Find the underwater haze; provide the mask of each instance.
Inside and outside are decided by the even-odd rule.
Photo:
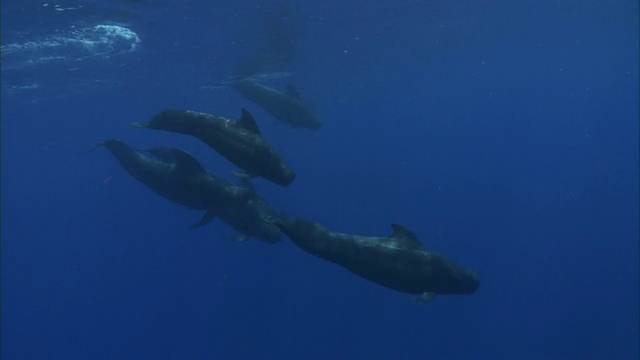
[[[7,0],[2,2],[1,117],[2,359],[636,359],[640,357],[639,173],[639,3],[635,0],[505,1],[384,0],[316,1],[97,0],[56,2]],[[128,174],[104,147],[85,152],[105,139],[119,139],[138,149],[165,146],[187,150],[210,172],[233,182],[238,168],[200,141],[186,135],[129,127],[169,108],[187,109],[239,120],[243,107],[252,113],[262,134],[296,173],[295,181],[286,188],[258,178],[251,180],[260,196],[288,216],[313,220],[334,231],[369,236],[391,236],[391,223],[410,228],[425,247],[479,273],[480,288],[472,295],[439,295],[429,303],[414,302],[411,295],[388,289],[301,250],[288,238],[274,245],[252,238],[235,242],[242,235],[218,219],[198,229],[189,229],[203,214],[165,200]],[[289,126],[224,83],[246,76],[283,91],[292,84],[323,126],[317,129]]]

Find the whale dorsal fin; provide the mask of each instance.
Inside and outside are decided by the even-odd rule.
[[[241,117],[238,122],[240,126],[249,131],[258,135],[261,135],[259,128],[255,120],[251,114],[245,109],[243,107]]]
[[[392,237],[396,239],[401,245],[408,249],[423,249],[423,246],[417,238],[412,231],[401,225],[397,224],[392,224],[393,232]]]
[[[296,88],[292,85],[288,84],[290,85],[287,85],[287,89],[286,94],[299,100],[301,100],[301,97],[299,93]]]
[[[169,150],[174,154],[175,162],[178,168],[189,173],[206,172],[206,171],[203,167],[192,155],[185,151],[178,149],[173,148]]]
[[[185,151],[179,149],[173,148],[159,147],[161,148],[154,148],[146,150],[163,161],[176,164],[177,168],[188,173],[203,172],[207,172],[198,161],[191,155]]]

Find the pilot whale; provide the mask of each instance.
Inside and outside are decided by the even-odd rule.
[[[322,259],[338,264],[356,275],[388,288],[401,292],[423,295],[415,300],[430,301],[437,294],[473,294],[479,286],[479,277],[474,271],[465,268],[440,255],[425,249],[413,233],[402,225],[392,224],[393,234],[387,237],[370,237],[346,234],[331,231],[314,222],[302,219],[287,218],[273,221],[299,248]]]
[[[293,127],[302,127],[312,129],[320,129],[323,125],[315,116],[312,112],[309,105],[302,100],[298,92],[293,86],[288,85],[286,93],[266,86],[250,79],[242,79],[230,81],[225,84],[239,92],[242,96],[258,105],[273,116]]]
[[[154,116],[148,123],[133,123],[129,126],[169,131],[193,136],[201,140],[237,166],[246,171],[246,177],[262,177],[274,183],[285,187],[292,183],[295,178],[295,174],[271,145],[262,138],[258,127],[254,119],[248,111],[242,108],[242,117],[237,121],[204,113],[177,109],[167,109]]]
[[[202,226],[208,223],[217,217],[240,234],[233,239],[240,241],[252,237],[271,244],[281,241],[283,234],[275,225],[265,222],[264,218],[275,219],[282,217],[280,211],[270,206],[257,192],[248,179],[242,179],[239,185],[221,179],[213,177],[213,179],[227,188],[232,188],[243,196],[222,201],[209,208],[201,220],[190,228]],[[147,150],[164,161],[173,164],[178,168],[201,166],[191,155],[182,150],[173,148],[156,148]],[[189,186],[186,191],[197,197],[205,197],[210,189],[194,186]],[[202,175],[204,169],[198,172]]]
[[[210,222],[220,209],[247,203],[252,195],[247,188],[227,181],[209,173],[188,153],[178,149],[162,148],[148,149],[148,153],[158,159],[145,155],[119,140],[111,139],[102,142],[93,147],[90,151],[102,145],[107,148],[125,170],[136,179],[159,195],[173,202],[191,209],[205,210],[206,212],[200,221],[191,227],[198,227]]]
[[[241,234],[235,239],[242,240],[252,237],[271,244],[281,241],[283,234],[275,225],[265,222],[264,218],[280,218],[280,212],[269,205],[255,190],[247,179],[237,185],[206,172],[199,162],[188,153],[179,149],[162,147],[145,150],[157,160],[145,155],[119,140],[106,140],[95,146],[90,151],[100,146],[106,147],[125,169],[135,178],[161,196],[188,208],[206,211],[200,221],[190,227],[194,228],[204,226],[216,217]]]

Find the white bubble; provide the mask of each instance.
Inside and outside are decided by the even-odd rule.
[[[100,24],[95,26],[75,29],[51,36],[44,36],[40,39],[22,42],[9,43],[0,47],[2,55],[2,70],[8,70],[34,66],[46,63],[81,61],[97,57],[107,57],[129,53],[137,50],[141,41],[138,34],[125,26]]]

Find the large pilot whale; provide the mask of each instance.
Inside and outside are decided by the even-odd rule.
[[[103,146],[108,149],[128,173],[149,188],[166,199],[191,209],[206,210],[204,217],[190,228],[203,226],[217,217],[241,234],[236,239],[243,240],[250,236],[272,244],[279,242],[283,235],[275,225],[265,222],[264,217],[280,219],[280,212],[272,207],[258,195],[247,179],[240,184],[235,184],[208,173],[192,155],[180,149],[161,147],[146,150],[153,158],[132,148],[127,144],[118,140],[105,140],[92,148]]]
[[[322,127],[322,123],[313,114],[309,105],[303,101],[297,90],[293,86],[289,85],[286,92],[283,92],[259,83],[250,79],[231,80],[224,84],[238,91],[242,96],[258,105],[277,119],[279,119],[293,127],[303,127],[311,129],[318,129]]]
[[[152,157],[136,150],[120,140],[112,139],[100,142],[89,151],[103,145],[116,159],[125,170],[136,179],[159,195],[173,202],[191,209],[203,210],[207,211],[201,220],[192,227],[202,226],[212,219],[211,213],[217,209],[248,202],[251,195],[249,190],[242,186],[232,183],[207,172],[196,159],[186,152],[178,149],[162,148],[157,148],[146,150]]]
[[[473,271],[460,266],[448,259],[424,248],[413,233],[402,225],[392,224],[393,234],[387,237],[369,237],[333,232],[314,222],[302,219],[283,218],[274,222],[299,248],[311,254],[339,265],[359,276],[396,291],[422,295],[415,300],[430,301],[437,294],[473,294],[479,286],[479,276]]]
[[[169,131],[193,136],[199,139],[215,150],[227,159],[245,171],[247,177],[262,177],[276,184],[287,187],[294,180],[295,174],[271,145],[262,138],[258,127],[254,119],[249,112],[242,108],[242,117],[237,121],[204,113],[178,109],[168,109],[159,113],[146,123],[133,123],[129,126]]]
[[[257,192],[248,179],[242,179],[239,185],[214,177],[216,181],[223,184],[227,188],[239,188],[243,196],[227,201],[222,201],[207,209],[205,214],[199,222],[190,227],[193,228],[205,225],[217,217],[240,234],[233,239],[241,241],[251,237],[273,244],[278,242],[282,239],[283,235],[279,228],[272,224],[264,221],[264,219],[278,219],[282,216],[280,211],[270,206]],[[201,166],[191,155],[180,149],[164,148],[155,148],[147,150],[167,163],[173,164],[178,168]],[[206,197],[208,188],[189,187],[184,190],[198,197]],[[205,170],[201,169],[200,177]],[[190,176],[198,176],[196,173]]]

